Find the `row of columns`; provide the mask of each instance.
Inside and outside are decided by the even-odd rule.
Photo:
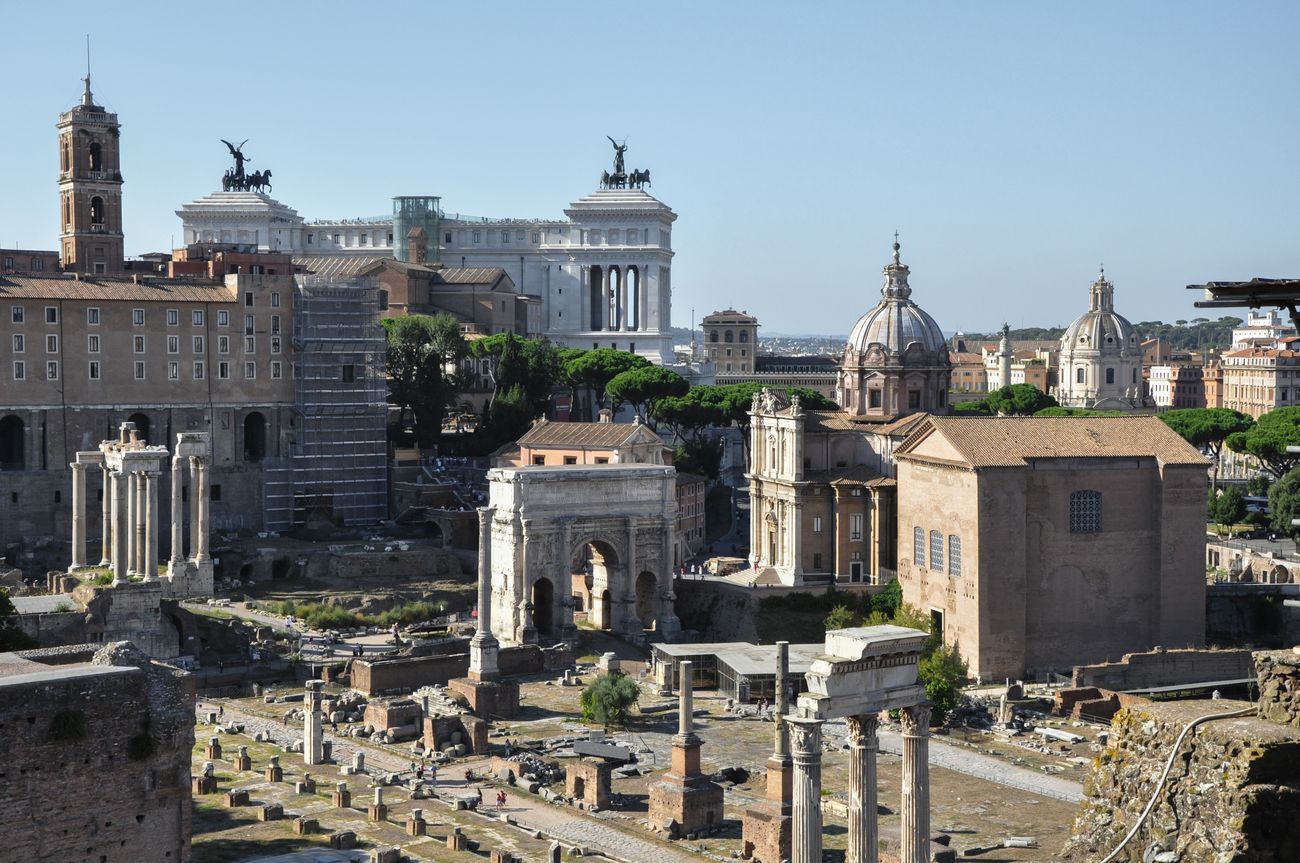
[[[820,863],[822,856],[822,823],[821,800],[822,720],[789,717],[784,720],[789,726],[792,745],[793,785],[792,863]],[[847,863],[878,863],[879,837],[876,768],[878,749],[878,720],[875,714],[849,717],[850,772]],[[906,863],[929,863],[929,836],[928,727],[931,710],[929,704],[918,704],[901,710],[903,744],[901,862]]]
[[[147,582],[158,582],[159,546],[159,479],[168,453],[164,447],[148,447],[138,440],[133,425],[125,423],[120,441],[106,441],[99,451],[80,452],[70,466],[72,473],[72,530],[71,569],[87,567],[86,474],[88,467],[97,466],[103,477],[101,556],[99,565],[113,568],[115,585],[135,575]],[[196,565],[211,561],[208,542],[209,505],[208,465],[206,456],[176,455],[171,462],[171,547],[169,573],[185,566],[183,489],[185,466],[189,466],[191,516],[191,555]]]
[[[639,265],[613,266],[618,272],[617,289],[611,296],[611,266],[593,265],[585,268],[588,285],[587,302],[583,315],[591,317],[597,306],[590,300],[594,296],[600,296],[599,319],[590,319],[588,329],[592,331],[635,332],[647,329],[648,305],[645,283],[645,268]],[[631,293],[629,286],[629,276],[635,272],[635,324],[633,324]]]

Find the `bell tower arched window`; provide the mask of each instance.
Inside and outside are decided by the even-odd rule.
[[[93,196],[90,202],[90,216],[92,224],[104,224],[104,202],[102,198],[98,196]]]
[[[103,170],[102,150],[100,142],[92,142],[89,147],[89,170],[98,172]]]

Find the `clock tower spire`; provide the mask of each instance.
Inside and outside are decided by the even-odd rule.
[[[81,103],[59,115],[57,126],[59,137],[60,251],[63,270],[89,275],[122,273],[124,266],[124,242],[121,217],[120,128],[116,116],[95,103],[90,87],[90,71],[88,66]]]

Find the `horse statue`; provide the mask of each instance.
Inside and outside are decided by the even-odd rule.
[[[264,189],[269,189],[273,188],[271,182],[272,172],[268,169],[263,171],[257,171],[248,176],[246,180],[247,189],[251,191],[255,190],[260,192]]]
[[[222,188],[225,193],[231,191],[234,184],[234,180],[233,171],[228,169],[223,175],[222,180]]]
[[[629,186],[640,189],[647,185],[651,185],[650,180],[650,172],[647,168],[646,170],[634,170],[629,177]]]
[[[600,183],[599,188],[606,189],[612,188],[610,184],[611,180],[610,174],[607,170],[603,170],[600,177]]]

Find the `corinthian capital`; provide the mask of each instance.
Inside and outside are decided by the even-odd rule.
[[[904,735],[915,735],[927,733],[932,710],[930,703],[924,703],[905,708],[899,712]]]

